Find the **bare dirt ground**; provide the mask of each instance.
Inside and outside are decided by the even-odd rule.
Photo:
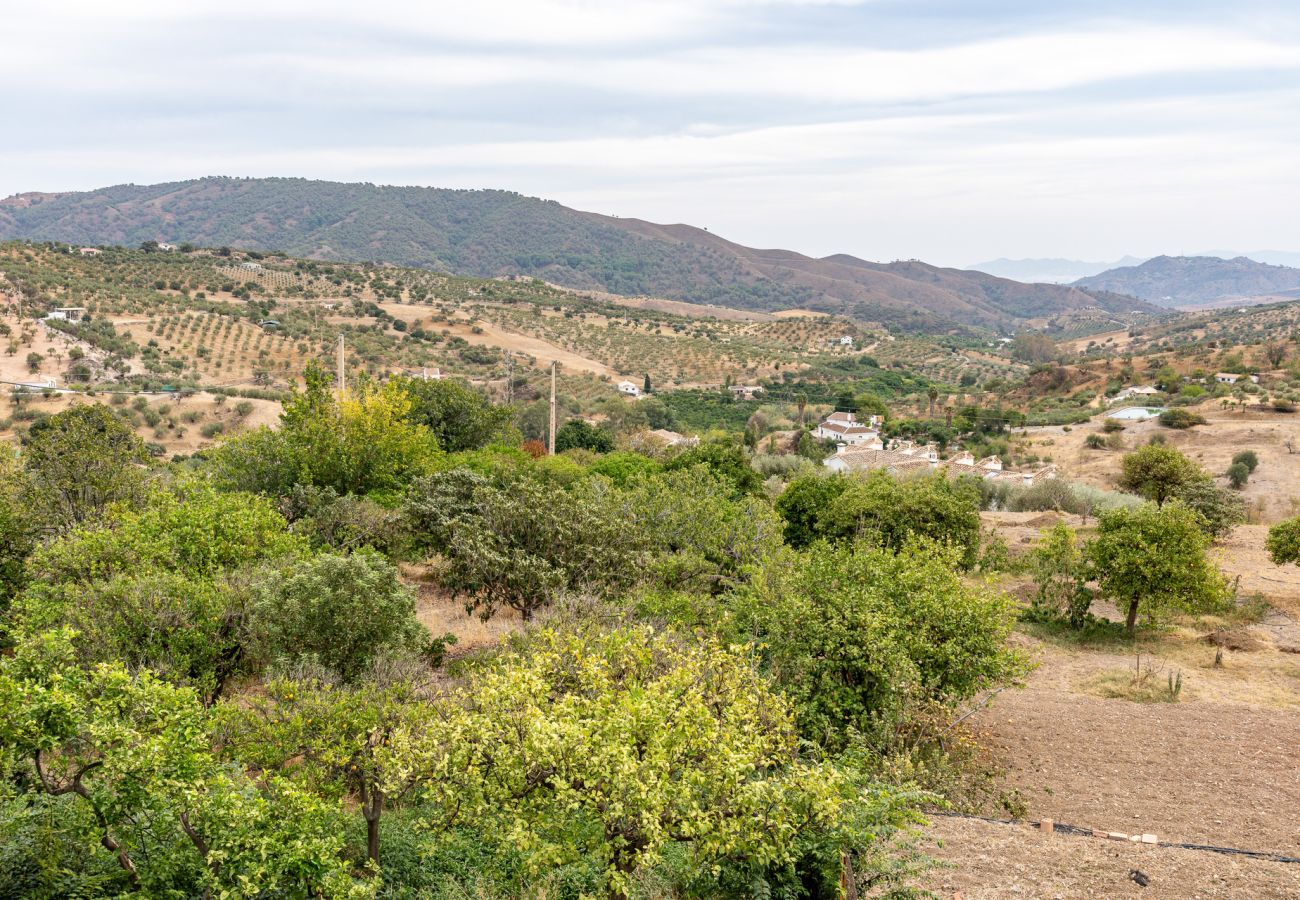
[[[521,627],[519,615],[510,609],[502,609],[486,622],[475,615],[467,613],[463,600],[454,599],[430,580],[427,567],[419,565],[403,565],[402,570],[403,579],[417,591],[416,617],[435,637],[450,633],[456,636],[456,644],[448,650],[451,657],[463,655],[477,649],[494,646],[503,638]]]
[[[586,372],[600,376],[616,376],[614,370],[599,361],[585,357],[538,338],[509,331],[484,320],[477,320],[472,326],[465,322],[453,322],[447,327],[450,332],[474,345],[489,346],[526,354],[537,359],[541,366],[557,361],[561,368],[579,372]],[[396,303],[382,303],[381,307],[396,318],[412,323],[429,318],[430,308],[420,305]],[[477,328],[480,333],[474,333],[473,328]]]
[[[1300,514],[1300,414],[1252,411],[1227,411],[1209,401],[1193,409],[1206,417],[1209,424],[1180,431],[1161,427],[1154,421],[1128,424],[1123,434],[1124,450],[1093,450],[1083,446],[1088,434],[1101,430],[1102,416],[1085,425],[1073,426],[1068,433],[1060,426],[1027,429],[1034,452],[1051,457],[1067,477],[1112,490],[1120,473],[1122,453],[1146,443],[1157,433],[1214,475],[1222,476],[1235,453],[1247,449],[1255,451],[1261,462],[1242,493],[1257,521],[1267,524]],[[1298,452],[1291,453],[1284,444],[1290,439]]]
[[[1271,566],[1263,550],[1266,526],[1246,525],[1221,542],[1215,552],[1227,573],[1241,576],[1241,593],[1260,592],[1276,609],[1256,624],[1210,617],[1183,620],[1158,633],[1147,633],[1132,648],[1120,643],[1086,648],[1020,635],[1018,639],[1039,663],[1022,688],[1006,690],[965,722],[1006,769],[1003,788],[1023,800],[1027,819],[1047,818],[1085,828],[1127,833],[1153,833],[1164,842],[1210,844],[1300,857],[1300,628],[1290,614],[1300,611],[1300,568]],[[1300,865],[1062,834],[1046,835],[1029,828],[937,816],[927,834],[929,853],[952,868],[932,872],[926,884],[941,896],[1101,898],[1118,897],[1300,897]],[[1049,513],[985,513],[983,522],[1003,536],[1014,551],[1024,549],[1046,527],[1061,519],[1077,527],[1083,520]],[[1132,685],[1139,652],[1157,690],[1178,673],[1184,684],[1179,702],[1137,702],[1105,696],[1108,685]],[[1128,878],[1138,868],[1151,880],[1145,889]],[[1118,610],[1099,603],[1096,613],[1117,620]],[[1231,636],[1222,652],[1209,636]],[[1014,582],[1002,586],[1019,593],[1024,585]]]
[[[1235,898],[1239,900],[1278,900],[1300,896],[1300,866],[1190,850],[1148,846],[1060,834],[1044,834],[1023,825],[1006,825],[961,819],[937,818],[929,832],[933,842],[929,851],[953,868],[938,870],[929,877],[927,886],[945,900],[959,893],[967,900],[991,900],[995,898],[1088,898],[1094,900],[1141,897],[1150,900],[1190,900],[1202,898]],[[1149,879],[1148,887],[1140,887],[1129,875],[1135,868]]]

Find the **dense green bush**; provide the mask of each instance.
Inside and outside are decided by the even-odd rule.
[[[916,536],[956,546],[962,567],[972,566],[978,554],[980,539],[980,499],[978,483],[970,479],[949,480],[941,474],[896,478],[883,471],[876,471],[863,478],[850,479],[846,488],[831,503],[818,523],[817,532],[831,540],[844,541],[863,539],[897,551]]]
[[[396,567],[378,553],[361,551],[347,556],[324,554],[265,572],[254,587],[252,604],[262,649],[270,659],[292,663],[307,661],[324,667],[348,682],[361,677],[385,652],[416,651],[427,642],[428,634],[415,618],[415,599],[412,591],[400,582]]]
[[[964,563],[961,548],[912,540],[897,552],[881,548],[817,544],[793,560],[781,559],[764,568],[750,585],[726,599],[736,633],[760,643],[765,666],[792,700],[801,731],[807,738],[833,746],[845,746],[856,732],[869,736],[881,747],[888,745],[917,706],[932,701],[952,704],[992,685],[1002,683],[1024,670],[1024,660],[1005,643],[1015,620],[1015,607],[1006,596],[965,583],[958,572]]]

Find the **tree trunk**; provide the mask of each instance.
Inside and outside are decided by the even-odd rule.
[[[363,812],[367,825],[367,858],[377,866],[379,865],[380,842],[380,832],[379,828],[383,805],[383,793],[376,787],[371,787],[368,801],[363,793]]]
[[[1130,638],[1134,636],[1137,616],[1139,604],[1139,600],[1132,600],[1130,604],[1127,615],[1126,622],[1126,629],[1127,633]]]

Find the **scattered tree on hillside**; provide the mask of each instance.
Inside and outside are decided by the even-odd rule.
[[[1225,603],[1230,595],[1223,577],[1206,554],[1211,539],[1204,533],[1199,515],[1179,502],[1165,505],[1145,504],[1136,508],[1106,510],[1099,515],[1097,536],[1088,546],[1087,557],[1101,593],[1126,612],[1126,630],[1133,636],[1140,608],[1152,620],[1168,610],[1202,612],[1217,609]]]
[[[1122,461],[1122,473],[1118,483],[1121,488],[1130,491],[1162,505],[1180,489],[1203,476],[1198,467],[1178,450],[1166,445],[1153,443],[1145,446],[1125,456]]]

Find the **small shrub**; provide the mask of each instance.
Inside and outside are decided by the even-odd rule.
[[[1180,430],[1187,429],[1197,425],[1205,425],[1207,421],[1204,416],[1182,408],[1173,408],[1161,413],[1158,419],[1160,426]]]
[[[1245,463],[1239,462],[1234,462],[1227,469],[1226,475],[1231,486],[1236,489],[1242,489],[1247,483],[1251,474],[1249,468]]]

